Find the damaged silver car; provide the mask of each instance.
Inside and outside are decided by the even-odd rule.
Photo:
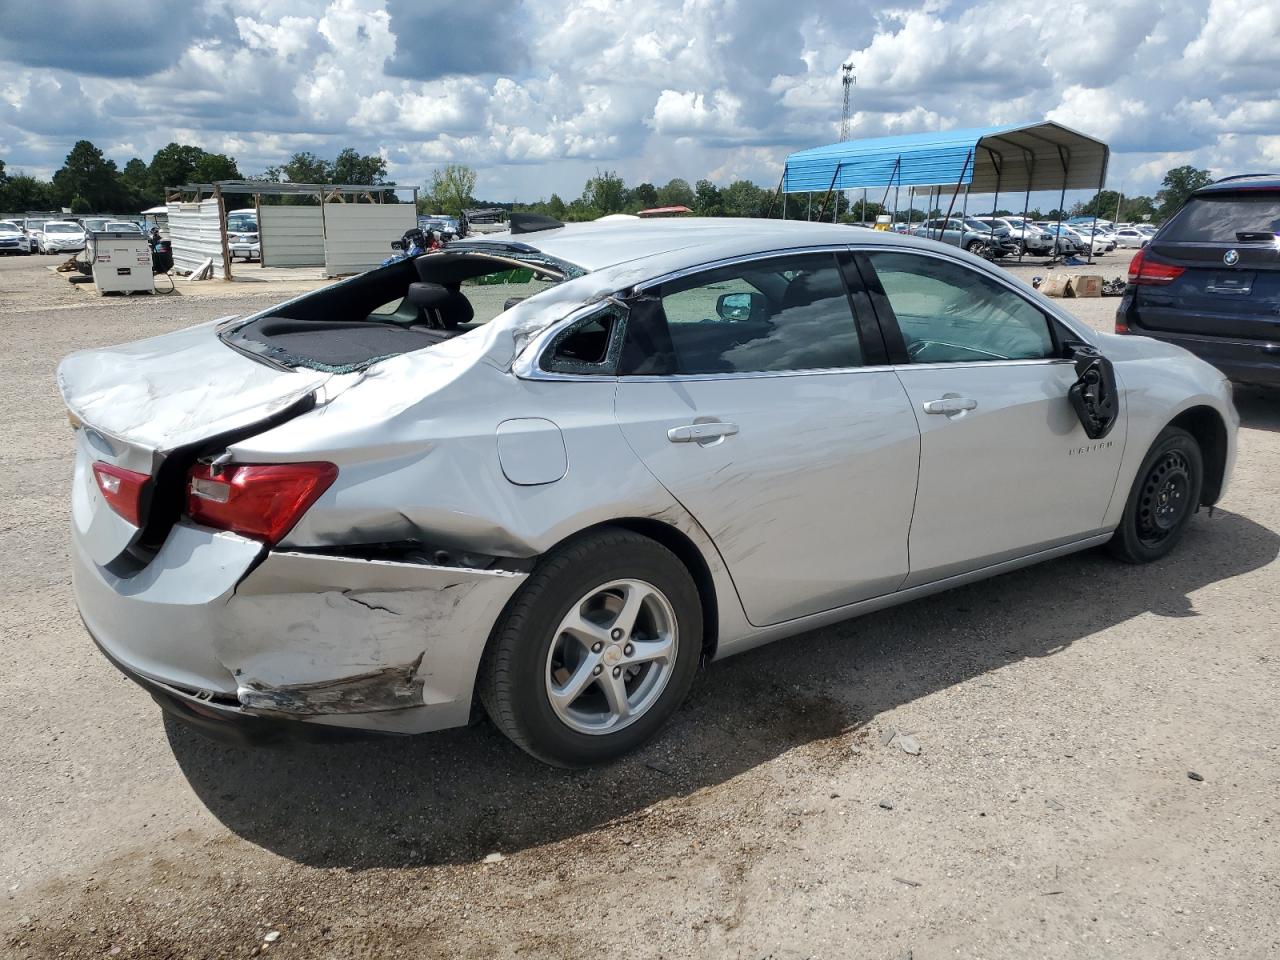
[[[72,501],[74,588],[86,626],[107,657],[173,712],[198,725],[259,735],[334,726],[411,734],[465,724],[479,707],[518,745],[552,764],[605,761],[649,739],[682,703],[700,662],[1034,562],[1105,543],[1125,561],[1154,561],[1174,546],[1199,506],[1220,499],[1234,459],[1237,421],[1228,385],[1213,368],[1170,344],[1097,333],[990,263],[930,240],[818,224],[724,219],[563,224],[514,214],[508,230],[374,270],[256,314],[66,358],[57,372],[78,448]]]

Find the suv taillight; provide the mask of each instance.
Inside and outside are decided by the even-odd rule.
[[[204,525],[233,532],[274,545],[289,532],[305,512],[328,488],[338,476],[338,467],[328,461],[262,465],[226,465],[216,472],[212,465],[198,464],[190,471],[187,500],[187,513],[192,520]]]
[[[1185,268],[1162,260],[1150,253],[1144,248],[1139,249],[1130,263],[1128,271],[1128,282],[1137,285],[1165,285],[1176,279],[1185,272]]]

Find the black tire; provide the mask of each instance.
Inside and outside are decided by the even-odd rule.
[[[1169,425],[1158,435],[1137,473],[1120,525],[1107,547],[1114,557],[1129,563],[1148,563],[1163,557],[1175,547],[1199,505],[1203,487],[1204,469],[1202,452],[1194,436],[1180,428]]]
[[[492,722],[519,747],[546,763],[562,767],[578,767],[610,761],[646,742],[661,728],[685,699],[701,658],[703,642],[702,609],[696,585],[682,562],[667,549],[649,538],[620,528],[605,528],[566,543],[541,560],[518,594],[509,602],[493,632],[479,671],[476,690]],[[677,636],[676,653],[667,684],[652,705],[631,724],[611,733],[582,733],[562,721],[551,705],[545,682],[546,666],[557,628],[574,603],[597,587],[624,578],[642,579],[663,592],[675,613]]]
[[[987,245],[982,241],[976,239],[969,242],[965,247],[966,251],[976,255],[981,256]]]

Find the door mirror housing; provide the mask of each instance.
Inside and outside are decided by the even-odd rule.
[[[1066,344],[1070,358],[1074,360],[1078,380],[1068,389],[1068,398],[1089,438],[1095,440],[1104,438],[1113,427],[1118,414],[1117,387],[1113,365],[1096,347],[1082,342],[1071,342]]]
[[[767,306],[764,295],[753,292],[739,292],[720,295],[717,299],[716,311],[719,318],[728,321],[745,321],[762,315]]]

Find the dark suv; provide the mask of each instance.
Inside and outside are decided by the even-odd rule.
[[[1234,382],[1280,385],[1280,175],[1252,175],[1223,179],[1194,193],[1130,263],[1127,286],[1116,315],[1116,332],[1146,335],[1177,344],[1218,367]]]

